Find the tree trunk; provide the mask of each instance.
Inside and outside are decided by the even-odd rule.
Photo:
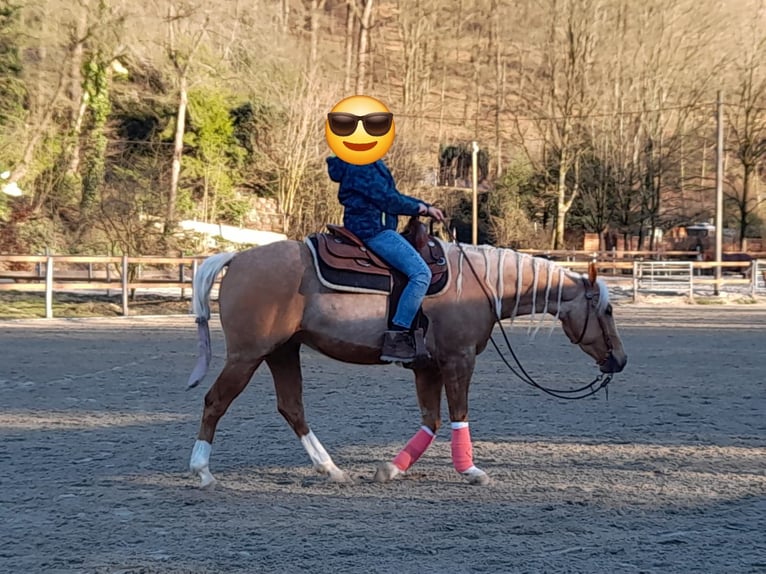
[[[357,65],[356,94],[363,94],[365,89],[366,80],[369,57],[369,32],[371,25],[373,0],[365,0],[360,22],[359,35],[359,44]]]
[[[69,152],[70,157],[67,175],[72,176],[78,172],[81,155],[81,143],[80,138],[84,116],[87,108],[87,103],[84,97],[85,93],[82,87],[82,69],[84,61],[84,41],[87,32],[88,6],[86,2],[77,20],[72,47],[72,60],[69,67],[70,71],[69,83],[67,89],[71,107],[70,109],[71,148]]]
[[[354,39],[355,17],[354,8],[352,4],[356,0],[347,0],[345,43],[344,47],[345,53],[344,84],[344,94],[348,96],[351,89],[353,65],[354,47],[355,43]]]
[[[176,209],[177,197],[183,151],[183,139],[185,128],[185,118],[188,105],[188,97],[187,78],[183,74],[179,79],[179,101],[177,113],[171,176],[171,183],[168,200],[164,232],[168,234],[173,230],[176,222]]]

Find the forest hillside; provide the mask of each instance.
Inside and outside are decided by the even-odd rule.
[[[249,227],[264,226],[263,206],[271,206],[268,227],[299,238],[341,218],[335,187],[326,174],[324,120],[334,103],[351,94],[366,94],[383,100],[394,114],[398,135],[386,158],[401,191],[442,205],[465,241],[470,215],[469,173],[471,141],[479,143],[481,240],[503,245],[534,247],[574,245],[584,231],[638,237],[641,248],[651,248],[657,231],[713,218],[715,191],[716,97],[722,94],[725,135],[725,223],[741,238],[764,235],[764,201],[766,197],[766,0],[515,0],[24,0],[0,0],[0,187],[0,253],[38,253],[47,247],[59,253],[156,254],[201,249],[194,237],[178,233],[181,220]]]

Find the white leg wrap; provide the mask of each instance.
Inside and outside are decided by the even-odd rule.
[[[201,487],[204,488],[209,486],[215,482],[215,479],[209,470],[209,460],[212,448],[212,445],[206,441],[197,440],[193,448],[190,460],[190,468],[191,472],[197,474],[201,480]]]
[[[212,448],[212,445],[206,441],[197,440],[193,448],[190,460],[190,470],[195,473],[200,471],[201,469],[209,466],[209,460]]]
[[[309,456],[315,469],[322,474],[328,474],[333,481],[344,482],[349,481],[345,474],[336,466],[327,452],[319,440],[311,430],[310,432],[299,439]]]

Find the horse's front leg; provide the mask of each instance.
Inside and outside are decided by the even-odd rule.
[[[422,417],[422,426],[392,461],[384,463],[378,468],[374,478],[375,482],[388,482],[396,476],[406,471],[414,464],[433,442],[436,433],[441,424],[440,411],[442,384],[437,368],[434,366],[415,370],[417,395]]]
[[[470,383],[475,364],[475,349],[466,349],[462,351],[450,354],[441,365],[442,382],[445,388],[450,416],[452,433],[451,440],[451,452],[454,468],[472,484],[485,485],[489,483],[489,475],[474,465],[471,439],[468,420],[468,395]]]
[[[322,474],[326,474],[332,482],[351,482],[350,477],[336,466],[319,440],[307,424],[302,399],[303,393],[300,360],[300,345],[296,343],[287,343],[270,354],[265,358],[273,377],[277,401],[278,411],[286,420],[298,437],[309,456],[316,471]]]

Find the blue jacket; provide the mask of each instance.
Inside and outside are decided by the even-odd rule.
[[[343,225],[364,242],[386,229],[396,230],[398,221],[397,215],[417,215],[422,201],[402,194],[396,188],[394,180],[388,168],[382,160],[366,165],[357,165],[348,163],[337,157],[331,157],[327,159],[329,177],[339,184],[338,199],[344,207]]]

